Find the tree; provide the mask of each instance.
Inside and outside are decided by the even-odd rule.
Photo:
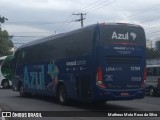
[[[4,17],[0,16],[0,22],[3,23],[7,20],[9,20],[3,16]]]
[[[3,23],[7,20],[9,20],[3,16],[4,17],[0,16],[0,32],[1,30],[1,23]]]
[[[11,38],[6,30],[2,31],[0,31],[0,57],[3,56],[12,54],[12,52],[10,51],[13,46],[13,44],[11,40],[12,36]]]
[[[13,46],[13,44],[11,40],[12,37],[10,36],[9,35],[7,31],[6,30],[2,31],[1,29],[1,25],[0,27],[0,57],[3,56],[11,54],[13,52],[10,52],[10,51]],[[4,17],[0,16],[0,26],[2,22],[3,23],[7,20],[9,20],[3,16]]]
[[[160,52],[159,51],[152,48],[149,49],[148,47],[146,50],[147,55],[147,59],[153,59],[160,58]]]

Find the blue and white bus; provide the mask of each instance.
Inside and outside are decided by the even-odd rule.
[[[21,96],[28,94],[36,94],[52,96],[56,96],[61,104],[65,104],[70,99],[71,99],[89,102],[104,102],[112,100],[126,100],[139,99],[144,98],[145,89],[144,86],[145,75],[146,57],[146,43],[145,34],[143,28],[137,25],[121,23],[111,23],[107,24],[98,24],[92,25],[76,30],[70,32],[48,37],[34,41],[24,45],[17,49],[14,56],[14,66],[15,64],[13,83],[13,90],[19,91]]]

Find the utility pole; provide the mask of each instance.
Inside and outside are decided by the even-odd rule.
[[[82,13],[74,14],[74,13],[71,15],[80,15],[80,19],[74,20],[76,21],[80,22],[79,21],[81,22],[81,27],[83,27],[83,20],[87,18],[82,17],[87,14],[85,12],[84,14]]]

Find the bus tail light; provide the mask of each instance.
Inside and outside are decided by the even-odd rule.
[[[103,78],[102,67],[100,65],[97,70],[97,74],[96,78],[97,76],[96,81],[96,85],[100,87],[101,88],[106,88],[107,87],[105,83],[103,82]]]
[[[145,86],[146,79],[147,73],[147,71],[145,67],[144,69],[144,73],[143,78],[141,84],[141,88],[144,88]]]

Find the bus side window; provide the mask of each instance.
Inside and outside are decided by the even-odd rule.
[[[160,76],[160,68],[156,67],[150,67],[152,68],[147,68],[147,75],[150,76]]]
[[[3,61],[4,60],[0,60],[0,66],[1,64]]]

